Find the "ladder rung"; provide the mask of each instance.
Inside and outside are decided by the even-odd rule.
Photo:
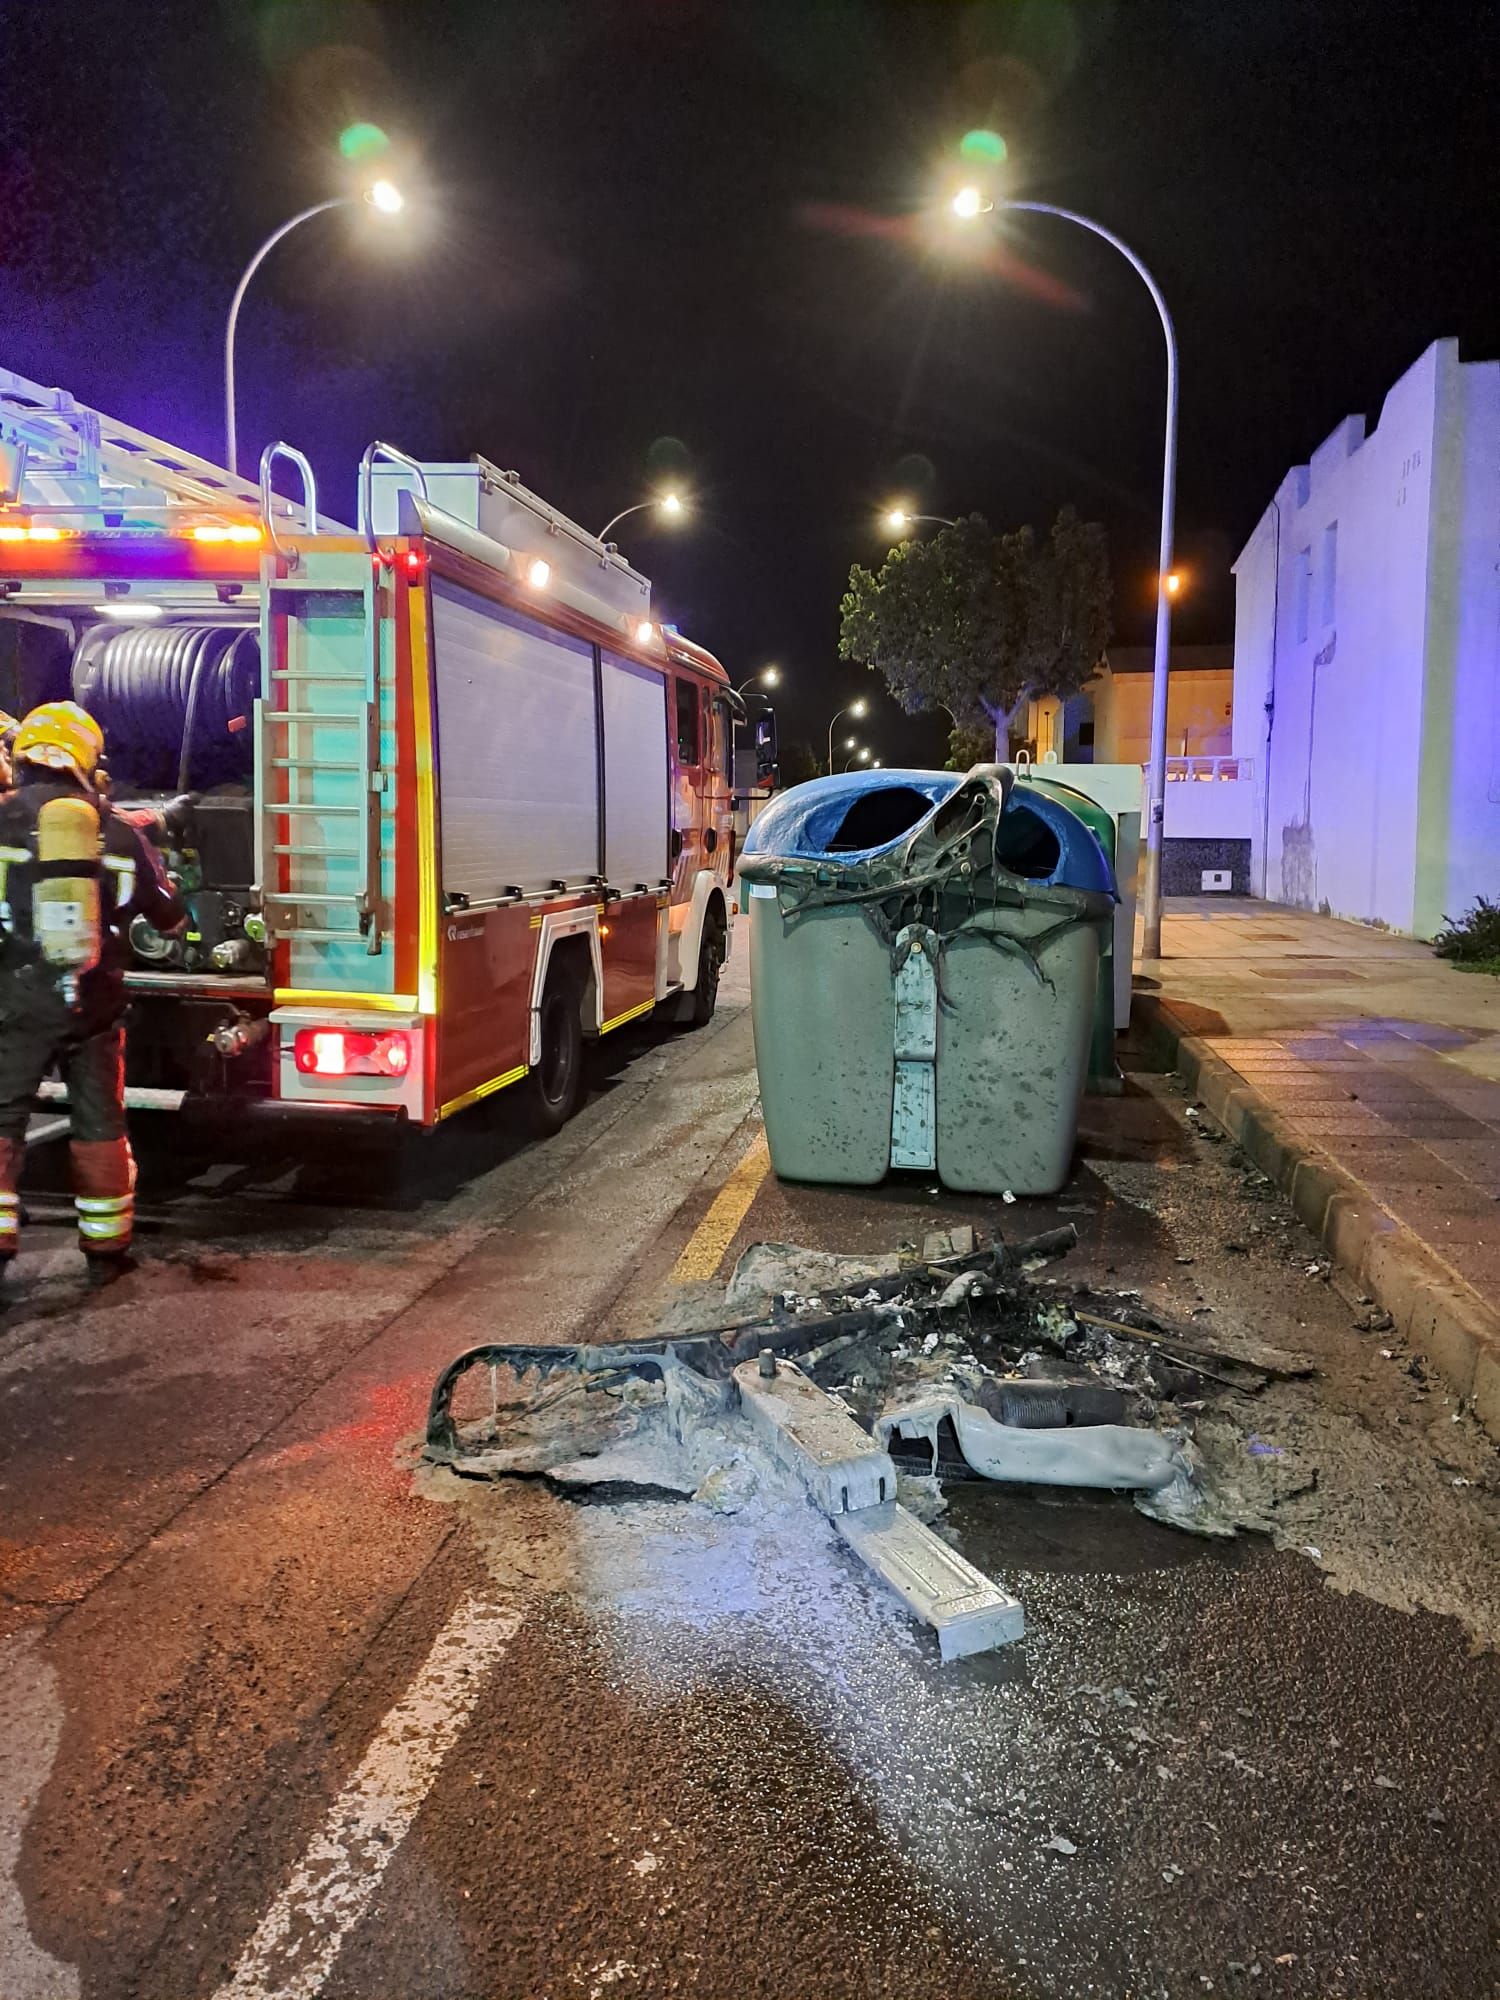
[[[290,940],[344,942],[366,944],[365,935],[357,930],[344,930],[308,929],[300,927],[286,926],[278,928],[277,935]]]
[[[262,901],[266,903],[282,903],[294,906],[301,903],[346,903],[357,907],[362,899],[352,892],[304,891],[290,892],[262,892]]]
[[[339,849],[325,846],[288,843],[274,843],[271,850],[274,854],[286,856],[317,858],[325,860],[355,862],[361,858],[357,848]]]
[[[349,723],[366,724],[369,718],[369,711],[367,707],[358,711],[322,711],[307,709],[268,709],[263,712],[266,722],[280,722],[290,724],[311,722],[322,723]]]
[[[315,814],[335,816],[349,816],[361,814],[367,809],[361,805],[331,805],[308,802],[268,802],[265,808],[266,812],[281,816],[292,814]]]
[[[329,683],[364,686],[364,674],[337,673],[297,670],[277,670],[272,671],[270,678],[275,681],[291,683]]]
[[[286,757],[274,757],[270,761],[273,768],[291,770],[315,770],[333,773],[360,773],[367,767],[357,761],[340,760],[334,761],[321,759]]]
[[[355,597],[363,599],[365,587],[357,585],[321,583],[303,579],[274,579],[268,586],[273,593]]]

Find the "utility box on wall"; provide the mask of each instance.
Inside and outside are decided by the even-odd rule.
[[[1202,893],[1228,893],[1232,891],[1233,881],[1232,871],[1228,869],[1208,869],[1202,871],[1201,880]]]

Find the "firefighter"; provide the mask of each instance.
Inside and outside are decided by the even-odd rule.
[[[19,725],[17,719],[0,709],[0,791],[8,790],[13,782],[11,753],[15,733]]]
[[[67,700],[44,704],[25,717],[13,738],[14,788],[0,799],[0,1258],[8,1262],[18,1249],[19,1185],[32,1104],[47,1069],[56,1062],[68,1091],[71,1120],[71,1165],[80,1240],[92,1277],[103,1281],[128,1265],[133,1219],[135,1169],[126,1129],[124,1098],[123,976],[129,923],[139,914],[158,930],[172,931],[185,919],[154,851],[138,827],[111,810],[98,785],[103,733],[85,709]]]

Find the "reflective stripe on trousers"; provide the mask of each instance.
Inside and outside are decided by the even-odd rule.
[[[17,1247],[19,1234],[20,1206],[19,1195],[13,1192],[0,1191],[0,1255],[9,1255],[14,1253]]]
[[[121,1249],[129,1246],[132,1235],[134,1208],[133,1192],[112,1196],[75,1196],[75,1203],[80,1235],[84,1249]]]

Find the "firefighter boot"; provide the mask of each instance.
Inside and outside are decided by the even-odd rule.
[[[130,1267],[136,1169],[127,1137],[110,1140],[72,1141],[71,1161],[81,1248],[89,1262],[91,1277],[102,1283]]]
[[[17,1253],[19,1241],[20,1205],[18,1185],[25,1158],[24,1140],[0,1139],[0,1275],[7,1269]]]

